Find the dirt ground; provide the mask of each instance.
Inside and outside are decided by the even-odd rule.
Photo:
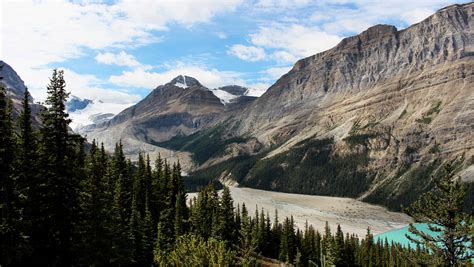
[[[343,232],[355,233],[359,236],[365,236],[368,227],[370,227],[372,233],[376,234],[395,229],[405,227],[412,219],[404,213],[392,212],[383,207],[366,203],[350,198],[331,197],[284,193],[240,187],[229,187],[234,201],[234,205],[245,203],[249,212],[253,217],[256,208],[268,211],[273,221],[275,209],[277,209],[280,222],[286,217],[293,215],[296,226],[303,230],[306,220],[322,233],[327,220],[333,233],[339,223],[341,225]],[[196,193],[188,193],[188,200],[197,195]]]

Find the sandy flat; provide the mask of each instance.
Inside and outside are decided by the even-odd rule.
[[[324,228],[325,222],[328,221],[332,230],[336,230],[337,224],[340,224],[344,232],[354,233],[360,236],[365,236],[368,227],[370,227],[372,233],[376,234],[395,229],[405,227],[411,221],[410,217],[403,213],[391,212],[383,207],[366,203],[350,198],[331,197],[297,194],[284,193],[254,189],[242,187],[229,187],[234,201],[234,205],[245,203],[248,210],[253,215],[257,206],[259,210],[262,208],[269,213],[273,221],[275,210],[276,208],[281,222],[285,217],[293,215],[295,223],[298,227],[303,228],[306,221],[321,232]],[[197,195],[195,193],[188,193],[188,200]]]

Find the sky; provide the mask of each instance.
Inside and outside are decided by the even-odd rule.
[[[326,50],[337,44],[342,38],[357,34],[375,24],[391,24],[400,29],[421,21],[437,10],[456,2],[443,0],[417,0],[413,1],[391,0],[312,0],[163,0],[122,0],[112,1],[86,0],[80,1],[0,0],[0,58],[13,67],[25,82],[36,100],[44,100],[46,96],[46,87],[53,68],[64,68],[67,89],[72,95],[95,100],[100,100],[115,112],[140,100],[159,85],[167,83],[176,76],[182,74],[194,77],[207,87],[214,88],[225,85],[236,84],[252,88],[252,95],[260,95],[282,75],[288,71],[297,60]]]

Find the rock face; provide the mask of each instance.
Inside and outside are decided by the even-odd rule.
[[[212,125],[219,119],[221,119],[233,109],[244,106],[256,98],[241,96],[234,96],[235,99],[226,106],[227,102],[217,97],[213,91],[207,88],[194,78],[187,76],[179,75],[168,83],[157,87],[145,98],[135,105],[121,112],[107,122],[83,128],[79,131],[90,139],[95,139],[104,143],[106,148],[113,148],[114,144],[120,140],[124,143],[125,151],[131,155],[136,154],[137,150],[144,150],[152,154],[165,153],[174,159],[179,158],[186,168],[191,160],[185,159],[183,155],[157,147],[156,143],[168,140],[175,136],[184,136],[192,134]],[[241,88],[235,86],[231,88]]]
[[[74,112],[76,111],[85,109],[89,104],[93,103],[93,101],[89,99],[82,99],[78,97],[74,96],[71,96],[68,100],[66,104],[67,111],[70,112]]]
[[[237,85],[228,85],[230,86],[225,86],[217,88],[219,89],[226,92],[236,96],[243,96],[247,95],[248,91],[249,91],[248,88]]]
[[[425,20],[399,32],[394,26],[376,25],[358,35],[344,39],[336,47],[316,55],[298,61],[290,72],[282,76],[266,93],[243,110],[234,123],[234,132],[241,136],[254,136],[267,147],[277,147],[264,157],[270,159],[289,153],[303,140],[333,138],[335,143],[331,149],[330,157],[345,155],[367,153],[369,161],[365,166],[357,166],[370,174],[366,181],[369,185],[364,192],[354,194],[367,200],[379,203],[402,199],[408,190],[421,191],[428,189],[430,182],[429,175],[437,171],[441,161],[457,158],[461,169],[474,163],[474,19],[474,4],[455,5],[444,8]],[[431,166],[430,172],[422,174],[428,179],[422,181],[418,188],[405,188],[421,175],[414,175],[416,168],[426,170]],[[250,172],[245,179],[259,185],[260,172]],[[275,177],[273,185],[266,186],[279,190],[286,190],[277,184],[280,178]],[[286,164],[283,156],[282,167]]]
[[[13,68],[5,62],[0,60],[0,77],[2,77],[1,81],[6,88],[7,96],[12,100],[13,104],[13,117],[17,118],[20,113],[22,109],[22,101],[26,87],[23,80],[19,76]],[[35,104],[33,101],[33,97],[30,96],[29,102],[32,114],[32,122],[34,126],[38,126],[40,123],[39,113],[42,111],[43,106],[39,104]]]
[[[189,151],[198,154],[201,165],[188,169],[197,175],[232,176],[242,184],[256,187],[283,191],[358,197],[365,200],[390,206],[390,202],[407,204],[433,185],[429,175],[438,173],[443,162],[455,159],[458,170],[469,168],[474,162],[474,3],[446,7],[423,21],[403,30],[387,25],[376,25],[358,35],[344,39],[332,49],[300,60],[258,99],[246,99],[244,88],[232,86],[217,89],[212,92],[190,77],[179,76],[169,83],[159,87],[140,103],[122,112],[109,122],[92,129],[89,134],[104,140],[113,135],[123,139],[130,136],[149,147],[173,138],[166,146],[174,150]],[[241,97],[222,99],[214,96],[225,94]],[[202,153],[201,147],[212,149],[212,153]],[[473,172],[464,172],[463,180],[469,181],[473,179],[465,176]],[[210,138],[215,138],[215,144],[209,142]],[[180,138],[191,134],[191,138]]]

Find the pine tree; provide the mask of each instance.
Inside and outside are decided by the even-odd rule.
[[[37,160],[37,143],[36,136],[33,130],[31,118],[32,114],[29,104],[30,95],[27,87],[25,90],[22,102],[22,110],[18,119],[18,127],[19,131],[18,140],[17,166],[16,173],[17,178],[18,192],[22,199],[22,205],[25,210],[28,210],[28,201],[27,197],[30,193],[29,188],[35,187],[35,183],[37,170],[36,164]]]
[[[82,239],[80,254],[82,264],[91,265],[102,265],[108,263],[107,259],[111,256],[109,251],[111,235],[107,226],[110,222],[107,203],[109,203],[107,192],[106,169],[106,158],[104,159],[103,151],[98,148],[94,139],[86,161],[85,179],[81,183],[82,188],[80,196],[80,203],[82,212],[81,221],[79,224],[79,234]]]
[[[155,249],[155,256],[163,252],[168,253],[172,248],[174,243],[175,237],[175,229],[174,224],[176,217],[175,209],[176,207],[176,197],[174,194],[174,188],[169,165],[165,161],[164,166],[164,170],[162,179],[166,186],[165,196],[163,202],[163,207],[160,214],[157,230],[157,239]]]
[[[22,255],[22,246],[26,240],[23,240],[20,224],[19,204],[14,175],[15,151],[15,141],[12,120],[12,102],[7,99],[5,90],[0,80],[0,171],[0,262],[7,264],[11,264],[18,260]]]
[[[335,241],[334,239],[335,245],[335,255],[336,255],[335,259],[335,263],[337,266],[341,266],[344,265],[345,256],[344,245],[344,235],[342,231],[341,226],[338,224],[335,236]]]
[[[37,240],[39,245],[43,247],[43,252],[36,250],[41,248],[36,247],[35,250],[41,253],[40,257],[49,257],[48,262],[60,265],[72,265],[72,244],[75,220],[78,216],[78,198],[80,174],[83,162],[83,138],[78,136],[70,135],[68,126],[70,121],[65,110],[65,104],[68,94],[65,89],[64,72],[54,70],[50,83],[47,87],[48,96],[46,102],[49,107],[42,113],[42,118],[40,159],[41,164],[40,168],[45,184],[43,210],[44,221],[41,230],[46,232],[47,236],[41,237]]]
[[[428,223],[429,230],[435,233],[440,233],[435,237],[415,228],[414,224],[410,224],[409,231],[417,237],[406,235],[411,241],[427,248],[435,255],[442,257],[444,264],[448,266],[457,266],[465,263],[469,263],[473,257],[473,253],[468,248],[467,242],[474,242],[473,238],[470,233],[472,225],[469,225],[473,218],[472,214],[462,212],[463,203],[466,191],[460,179],[454,179],[454,169],[451,164],[446,164],[444,170],[443,176],[438,180],[433,177],[435,181],[435,189],[431,192],[425,193],[407,209],[407,213],[413,217],[416,222]]]
[[[129,220],[129,225],[128,230],[129,228],[128,240],[131,248],[129,252],[130,253],[134,263],[143,264],[144,260],[143,239],[143,228],[139,210],[138,211],[138,206],[136,196],[132,200],[131,216]]]
[[[220,239],[226,242],[229,246],[234,239],[235,237],[235,232],[234,212],[233,201],[230,192],[229,187],[225,186],[222,192],[220,199],[218,215],[219,216],[218,229],[219,227],[218,234]]]
[[[151,185],[150,191],[149,198],[150,211],[152,215],[153,225],[158,225],[159,214],[163,207],[164,198],[165,192],[166,192],[164,188],[165,184],[162,180],[163,174],[163,162],[159,154],[155,162],[155,167],[151,175],[152,180]],[[154,232],[156,235],[156,228]]]
[[[153,223],[152,214],[149,208],[149,201],[147,196],[146,199],[146,205],[145,212],[143,220],[143,235],[142,239],[143,245],[142,243],[143,253],[143,260],[142,265],[145,266],[149,266],[152,264],[153,260],[153,252],[155,241],[155,232],[154,228],[155,228]]]
[[[145,197],[147,189],[147,168],[143,152],[139,152],[138,158],[137,169],[136,173],[135,173],[133,181],[133,185],[132,198],[135,198],[137,207],[139,214],[144,214],[145,208]]]
[[[113,201],[111,211],[111,225],[110,229],[112,236],[112,255],[110,259],[110,262],[115,265],[126,265],[131,263],[132,261],[131,249],[130,248],[128,236],[129,231],[127,213],[126,202],[124,190],[122,184],[123,179],[115,179],[115,185]],[[118,170],[109,170],[112,174]],[[111,165],[110,169],[114,168],[114,165]]]
[[[175,212],[174,229],[176,238],[184,234],[188,229],[189,212],[186,203],[186,192],[185,192],[183,179],[181,175],[181,169],[179,161],[173,168],[172,178],[175,197]]]

